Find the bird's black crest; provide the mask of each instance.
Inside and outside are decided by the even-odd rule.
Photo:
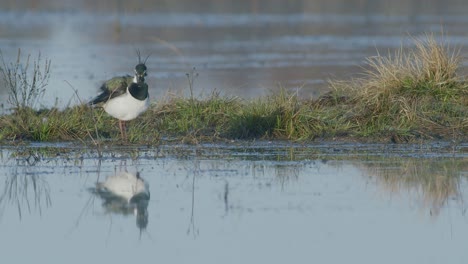
[[[151,54],[150,54],[146,57],[144,61],[142,61],[141,54],[140,50],[138,49],[136,49],[136,53],[138,58],[138,64],[146,64],[147,61]]]

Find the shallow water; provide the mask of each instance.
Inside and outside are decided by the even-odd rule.
[[[468,185],[468,145],[454,147],[449,144],[417,145],[374,145],[319,143],[305,145],[282,143],[259,142],[255,144],[234,142],[228,145],[168,145],[155,148],[137,147],[106,148],[100,159],[94,149],[65,144],[48,145],[38,144],[22,147],[2,147],[0,153],[0,244],[3,259],[10,263],[31,263],[39,258],[49,263],[127,263],[135,261],[174,263],[345,263],[467,263],[466,240],[468,234],[465,198]],[[131,208],[106,201],[95,193],[96,183],[121,172],[138,173],[149,184],[150,198],[146,205],[147,221],[138,221]]]
[[[408,44],[408,34],[419,36],[425,32],[446,33],[446,40],[449,44],[463,49],[468,43],[466,35],[466,14],[468,7],[463,1],[425,1],[423,7],[420,1],[313,1],[276,1],[268,6],[256,1],[207,1],[193,3],[189,1],[140,1],[128,3],[121,1],[106,1],[107,5],[92,4],[87,1],[52,1],[42,2],[23,0],[0,2],[0,48],[8,61],[14,60],[17,49],[21,48],[24,54],[42,52],[43,56],[52,59],[52,77],[42,104],[46,106],[75,104],[92,99],[102,81],[117,75],[130,74],[137,61],[134,49],[139,48],[144,55],[151,54],[148,60],[150,92],[153,100],[160,100],[169,94],[178,93],[189,94],[186,74],[195,66],[199,74],[194,87],[196,95],[208,95],[215,89],[226,95],[248,98],[263,95],[282,86],[290,90],[296,90],[304,97],[315,97],[327,91],[327,79],[347,79],[358,76],[366,57],[398,48],[402,43]],[[8,92],[0,88],[0,103],[5,103]],[[79,99],[75,96],[73,89],[78,90]]]
[[[195,146],[172,145],[155,148],[137,147],[106,148],[100,158],[95,149],[66,144],[34,144],[24,147],[0,147],[0,244],[2,260],[11,263],[45,262],[50,263],[127,263],[137,261],[179,263],[468,263],[465,243],[468,234],[465,198],[467,194],[468,148],[467,144],[456,147],[443,143],[424,145],[298,144],[258,142]],[[425,32],[445,32],[448,43],[464,50],[468,43],[466,31],[468,5],[463,1],[385,1],[277,1],[265,7],[258,1],[160,1],[105,1],[112,9],[86,1],[22,1],[0,2],[0,49],[7,61],[14,60],[17,49],[34,56],[40,51],[44,57],[52,59],[52,77],[42,104],[47,106],[77,104],[94,96],[101,81],[113,76],[130,73],[136,61],[134,49],[139,48],[148,58],[150,92],[153,100],[160,100],[169,93],[188,93],[186,74],[195,66],[199,75],[195,82],[195,94],[208,93],[215,89],[225,94],[249,98],[265,94],[281,86],[298,91],[303,97],[317,96],[327,90],[326,79],[356,77],[366,57],[398,48],[408,34],[419,36]],[[149,185],[150,198],[140,206],[100,194],[95,185],[123,171],[138,172]],[[6,103],[7,91],[0,87],[0,104]],[[136,208],[143,210],[143,214],[134,215]]]

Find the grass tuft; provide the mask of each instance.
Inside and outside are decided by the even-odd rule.
[[[363,77],[345,82],[332,80],[331,85],[335,97],[339,95],[348,98],[347,103],[348,115],[347,119],[355,128],[353,135],[364,137],[377,137],[381,136],[390,137],[395,141],[405,141],[417,138],[433,139],[466,136],[467,122],[467,82],[457,73],[462,60],[458,51],[452,49],[445,43],[439,44],[431,34],[422,39],[415,39],[415,48],[407,50],[402,48],[393,54],[384,57],[380,55],[366,59],[368,68]]]
[[[0,78],[6,89],[9,93],[8,101],[13,109],[27,108],[31,108],[35,107],[37,102],[41,99],[45,92],[45,87],[49,84],[51,60],[46,59],[42,68],[41,65],[41,59],[42,61],[41,53],[38,54],[37,59],[30,63],[30,55],[28,55],[25,62],[22,62],[21,54],[21,50],[18,49],[16,61],[15,62],[7,63],[4,58],[3,54],[0,50]]]

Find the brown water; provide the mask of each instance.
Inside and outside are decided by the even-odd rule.
[[[464,48],[468,42],[466,31],[468,5],[461,1],[382,1],[274,1],[269,4],[258,1],[176,1],[139,1],[135,2],[109,1],[100,4],[86,1],[22,1],[0,2],[0,48],[7,60],[13,60],[17,49],[21,48],[24,54],[40,52],[53,61],[52,78],[43,102],[46,107],[56,103],[60,106],[79,103],[70,85],[79,91],[79,98],[84,101],[93,97],[102,81],[116,75],[130,74],[137,60],[134,49],[139,48],[144,55],[148,55],[149,80],[152,98],[156,101],[170,93],[188,93],[187,73],[195,66],[199,75],[195,82],[195,95],[209,94],[215,89],[223,94],[249,98],[266,94],[281,87],[298,91],[302,97],[315,97],[326,91],[328,79],[350,79],[359,73],[366,57],[376,55],[378,49],[382,54],[408,43],[408,35],[419,36],[425,32],[446,33],[446,40],[450,45]],[[7,92],[0,88],[1,102],[5,102]]]

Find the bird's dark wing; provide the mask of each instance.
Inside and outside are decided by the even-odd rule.
[[[125,93],[129,84],[133,81],[131,76],[124,76],[122,77],[115,77],[109,80],[102,84],[100,88],[101,92],[99,95],[89,102],[89,105],[94,105],[102,102],[106,102],[109,100]]]

